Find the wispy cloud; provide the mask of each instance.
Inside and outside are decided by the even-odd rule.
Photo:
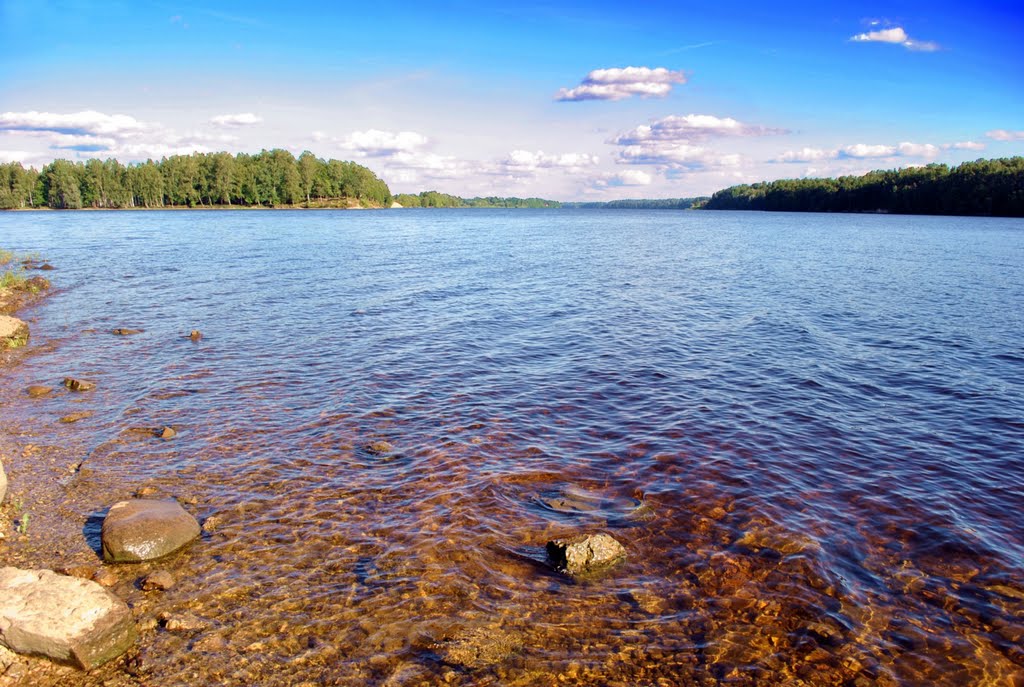
[[[423,149],[430,142],[427,137],[419,133],[411,131],[402,131],[396,132],[373,129],[363,131],[356,131],[344,137],[332,140],[340,146],[361,156],[378,157],[386,157],[401,153],[409,153]]]
[[[599,164],[599,158],[593,155],[582,153],[547,154],[542,151],[512,150],[506,158],[499,163],[499,168],[513,173],[534,172],[544,169],[552,169],[581,170]]]
[[[909,50],[924,52],[933,52],[941,49],[940,45],[931,41],[922,41],[911,38],[902,27],[897,26],[853,35],[849,40],[853,42],[877,42],[900,45]]]
[[[120,114],[110,115],[90,110],[76,113],[64,114],[34,111],[20,112],[6,112],[0,115],[0,130],[11,131],[38,131],[77,135],[116,135],[151,130],[153,125],[141,122],[130,116]]]
[[[735,137],[752,137],[789,133],[785,130],[744,123],[733,118],[699,114],[689,114],[684,116],[672,115],[632,129],[611,138],[607,142],[621,147],[616,156],[616,163],[635,165],[652,165],[679,170],[698,170],[741,166],[745,161],[741,155],[730,153],[721,153],[706,147],[705,142],[711,139]]]
[[[799,150],[787,151],[768,161],[778,163],[813,163],[826,160],[839,160],[843,159],[856,160],[903,157],[930,160],[938,156],[943,151],[951,148],[964,149],[977,149],[978,144],[971,142],[938,145],[927,143],[902,142],[896,145],[858,143],[831,149],[806,147]]]
[[[986,147],[985,143],[970,141],[963,141],[952,143],[942,144],[942,149],[967,150],[979,151],[985,149]]]
[[[648,97],[666,97],[671,91],[674,84],[683,84],[687,80],[684,71],[673,71],[663,67],[654,68],[629,66],[624,68],[610,68],[593,70],[583,80],[579,86],[569,89],[563,88],[556,94],[555,100],[562,101],[605,100],[622,100],[633,96]]]
[[[251,112],[245,113],[219,115],[210,119],[210,123],[216,126],[226,128],[236,128],[255,125],[263,122],[263,118]]]
[[[715,137],[726,137],[737,136],[744,137],[785,134],[787,130],[747,124],[729,117],[722,118],[711,115],[690,114],[683,116],[671,115],[653,122],[649,125],[641,125],[610,140],[609,143],[620,145],[636,145],[649,142],[691,142],[704,140]]]
[[[994,140],[1001,141],[1013,141],[1024,140],[1024,131],[1014,131],[1003,129],[997,129],[986,132],[986,136]]]

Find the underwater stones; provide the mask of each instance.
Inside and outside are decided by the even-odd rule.
[[[95,383],[71,377],[65,377],[62,384],[71,391],[76,392],[84,392],[93,390],[95,387]]]
[[[72,423],[91,417],[94,413],[91,411],[76,411],[64,416],[59,419],[59,422],[67,424]]]
[[[120,328],[116,328],[112,330],[112,334],[120,336],[126,336],[138,334],[144,331],[140,329]]]
[[[435,644],[433,648],[445,663],[469,669],[478,669],[501,662],[522,648],[522,640],[517,634],[498,628],[477,627],[460,632],[448,640]]]
[[[94,582],[60,575],[48,570],[25,570],[6,566],[0,569],[0,643],[18,653],[39,655],[86,670],[90,670],[122,654],[135,642],[137,635],[130,611],[125,603]]]
[[[381,440],[372,442],[364,446],[364,450],[373,455],[382,456],[393,452],[394,448],[390,442]]]
[[[599,533],[591,535],[583,535],[566,539],[557,539],[547,543],[546,548],[549,560],[556,569],[575,578],[587,577],[602,573],[626,558],[625,548],[616,540],[607,534]]]
[[[26,344],[29,338],[29,327],[25,322],[17,318],[0,314],[0,345],[10,348],[20,347]]]
[[[141,579],[140,586],[143,591],[166,591],[174,586],[175,580],[171,573],[165,570],[157,570]]]
[[[30,398],[39,398],[48,395],[53,391],[52,387],[40,385],[32,385],[26,388],[26,392]]]
[[[104,520],[101,528],[101,538],[103,557],[107,562],[138,562],[157,559],[172,554],[200,535],[200,527],[195,518],[184,510],[175,499],[160,500],[152,499],[134,499],[113,504]]]

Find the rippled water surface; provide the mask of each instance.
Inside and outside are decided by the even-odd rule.
[[[208,527],[201,540],[163,563],[180,581],[159,598],[125,583],[120,592],[145,613],[189,613],[204,625],[192,634],[148,628],[140,644],[151,684],[599,684],[1024,685],[1024,225],[1020,220],[699,212],[411,210],[372,212],[259,212],[21,213],[0,215],[0,244],[49,259],[56,293],[33,311],[31,351],[3,379],[0,414],[18,453],[8,456],[12,495],[32,502],[17,486],[40,444],[58,446],[83,462],[62,484],[60,521],[92,551],[98,520],[112,501],[139,493],[178,496]],[[554,537],[605,531],[625,544],[629,559],[604,577],[577,583],[546,566],[544,544]],[[23,389],[71,374],[98,382],[96,391],[29,400]],[[138,430],[164,425],[179,430],[170,442]],[[73,424],[56,420],[78,409],[94,414]],[[114,337],[114,327],[141,328],[141,335]]]

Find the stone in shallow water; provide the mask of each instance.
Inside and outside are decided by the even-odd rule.
[[[21,320],[17,318],[4,315],[0,315],[0,343],[4,346],[12,348],[22,346],[28,342],[29,336],[29,329],[27,324]]]
[[[184,510],[176,500],[135,499],[114,504],[103,521],[101,532],[103,558],[110,562],[138,562],[160,558],[180,549],[201,534],[199,525],[195,518]]]
[[[88,671],[124,653],[137,639],[136,629],[127,605],[94,582],[60,575],[48,570],[26,570],[6,566],[0,569],[0,643],[18,653],[41,655]]]
[[[30,398],[37,398],[48,395],[53,391],[52,387],[40,385],[32,385],[26,388],[26,391]]]
[[[559,539],[548,542],[547,547],[548,557],[555,568],[574,577],[584,577],[603,572],[626,557],[626,550],[617,540],[606,534],[600,533],[592,535],[586,535],[565,539]]]
[[[455,636],[434,646],[438,654],[445,663],[471,669],[476,669],[501,662],[522,648],[523,643],[519,635],[499,628],[487,628],[479,627],[460,632]]]
[[[70,377],[66,377],[63,381],[64,386],[72,391],[79,392],[89,391],[95,389],[95,383]]]
[[[138,334],[144,331],[140,329],[120,328],[116,328],[112,330],[113,335],[126,336]]]
[[[371,454],[381,456],[391,453],[394,449],[393,445],[389,442],[381,440],[370,443],[365,446],[366,451]]]

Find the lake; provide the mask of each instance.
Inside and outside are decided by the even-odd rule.
[[[148,624],[140,642],[151,684],[271,684],[651,685],[718,684],[905,685],[1022,684],[1024,674],[1024,220],[983,218],[596,210],[17,212],[0,214],[0,247],[38,254],[53,264],[54,292],[42,305],[21,314],[33,325],[30,349],[2,381],[0,426],[8,429],[10,494],[32,513],[33,539],[0,543],[11,561],[58,567],[65,560],[95,564],[98,522],[111,503],[136,494],[177,497],[208,526],[201,540],[156,567],[118,566],[121,594]],[[609,533],[627,547],[627,561],[597,579],[576,582],[546,565],[544,547],[549,539],[591,532]],[[95,380],[96,391],[29,400],[23,389],[69,375]],[[162,612],[194,615],[204,629],[186,635],[151,626]],[[141,593],[133,580],[161,566],[179,581],[163,594]],[[138,430],[165,425],[179,432],[170,442]],[[78,423],[58,423],[71,410],[94,413]],[[134,336],[112,336],[116,326],[145,330]]]

